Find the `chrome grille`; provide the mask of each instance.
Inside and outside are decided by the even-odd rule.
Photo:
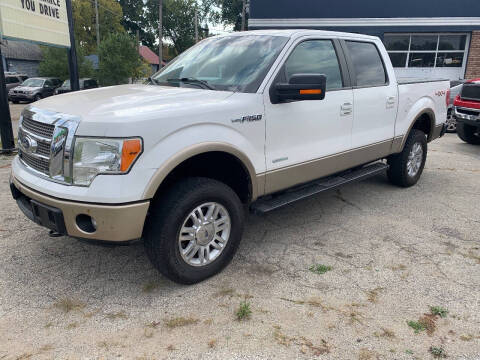
[[[33,120],[25,116],[24,115],[22,122],[22,128],[32,133],[32,134],[42,136],[42,137],[51,139],[52,138],[55,127],[54,125],[43,123],[36,121]]]
[[[49,157],[50,155],[50,147],[51,147],[50,143],[43,142],[39,142],[38,144],[36,153],[41,155]]]
[[[19,156],[25,164],[34,169],[43,173],[47,175],[49,174],[49,162],[48,160],[24,153],[22,150],[19,150]]]
[[[18,134],[19,159],[28,169],[34,171],[36,175],[40,176],[59,183],[68,184],[72,183],[71,165],[75,132],[80,122],[80,118],[76,116],[51,111],[29,106],[22,113]]]

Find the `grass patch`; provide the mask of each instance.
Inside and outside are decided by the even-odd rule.
[[[241,302],[238,309],[236,313],[237,320],[245,320],[250,318],[252,313],[251,307],[249,302],[246,300],[245,300]]]
[[[460,336],[460,340],[465,341],[465,342],[473,340],[474,336],[473,338],[473,335],[469,334],[470,335],[462,335]]]
[[[68,298],[63,298],[54,303],[54,307],[55,307],[61,310],[65,313],[68,313],[74,310],[80,310],[84,308],[85,308],[86,304],[80,301],[74,299]]]
[[[381,328],[381,332],[376,332],[373,334],[377,337],[389,338],[391,339],[395,338],[395,333],[391,330],[385,328]]]
[[[231,297],[235,295],[235,290],[231,288],[222,288],[222,289],[215,293],[214,296],[215,297],[224,297],[229,296]]]
[[[431,346],[429,350],[430,352],[434,357],[435,358],[446,358],[447,356],[446,351],[441,347],[437,347]]]
[[[142,291],[145,293],[150,293],[152,292],[159,287],[159,284],[155,282],[151,281],[152,282],[148,282],[144,284],[143,283]]]
[[[177,317],[165,321],[165,325],[169,328],[174,328],[192,325],[196,324],[200,321],[198,319],[190,317],[186,318],[182,317]]]
[[[414,329],[415,333],[417,334],[421,332],[422,331],[426,330],[426,328],[424,324],[418,321],[407,321],[407,325],[413,329]]]
[[[325,265],[321,264],[318,264],[310,266],[309,270],[314,273],[320,275],[332,270],[333,268],[330,266]]]
[[[118,311],[120,312],[110,313],[105,314],[105,317],[111,320],[120,319],[127,319],[128,317],[128,315],[123,311]]]
[[[431,314],[438,316],[439,316],[442,318],[446,318],[448,314],[448,310],[440,306],[431,306],[430,308]]]
[[[376,288],[368,291],[367,294],[367,300],[372,303],[377,303],[379,294],[383,289],[383,288],[378,287]]]

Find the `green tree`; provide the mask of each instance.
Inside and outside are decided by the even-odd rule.
[[[69,72],[67,50],[63,48],[45,46],[41,46],[42,56],[42,60],[39,65],[39,76],[57,77],[64,80],[69,78]],[[92,63],[84,57],[81,51],[78,51],[77,60],[79,71],[79,77],[94,77],[94,71]]]
[[[177,54],[181,53],[190,47],[195,43],[195,12],[197,11],[198,15],[199,29],[199,37],[203,38],[208,36],[208,27],[206,23],[210,18],[210,7],[211,1],[207,0],[200,2],[196,0],[164,0],[163,7],[163,32],[165,39],[171,42]],[[158,0],[146,0],[146,15],[148,18],[150,27],[156,35],[158,32]]]
[[[95,6],[93,0],[73,0],[73,6],[74,28],[75,37],[85,54],[89,55],[97,53]],[[122,25],[123,17],[123,13],[121,5],[116,0],[98,0],[100,39],[101,41],[111,33],[126,32]]]
[[[134,39],[129,34],[125,33],[114,33],[109,35],[100,43],[99,52],[99,64],[98,77],[99,81],[102,86],[116,85],[121,84],[128,83],[129,78],[136,78],[141,76],[143,65],[140,59]]]
[[[233,25],[235,31],[241,31],[242,19],[243,0],[215,0],[215,4],[220,8],[220,21],[225,24]],[[246,16],[246,26],[248,29],[248,13]]]

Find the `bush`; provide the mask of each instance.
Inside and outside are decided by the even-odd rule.
[[[133,78],[140,77],[140,70],[142,67],[142,63],[136,47],[135,40],[125,33],[111,34],[100,43],[99,52],[99,66],[98,75],[99,81],[102,86],[118,85],[128,83],[129,78]]]

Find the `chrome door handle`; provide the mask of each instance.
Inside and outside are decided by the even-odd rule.
[[[389,97],[387,98],[386,107],[389,108],[393,108],[395,106],[396,102],[396,98],[394,97]]]
[[[345,104],[341,105],[341,113],[340,111],[341,116],[344,116],[352,114],[353,110],[353,105],[350,103],[343,103]]]

